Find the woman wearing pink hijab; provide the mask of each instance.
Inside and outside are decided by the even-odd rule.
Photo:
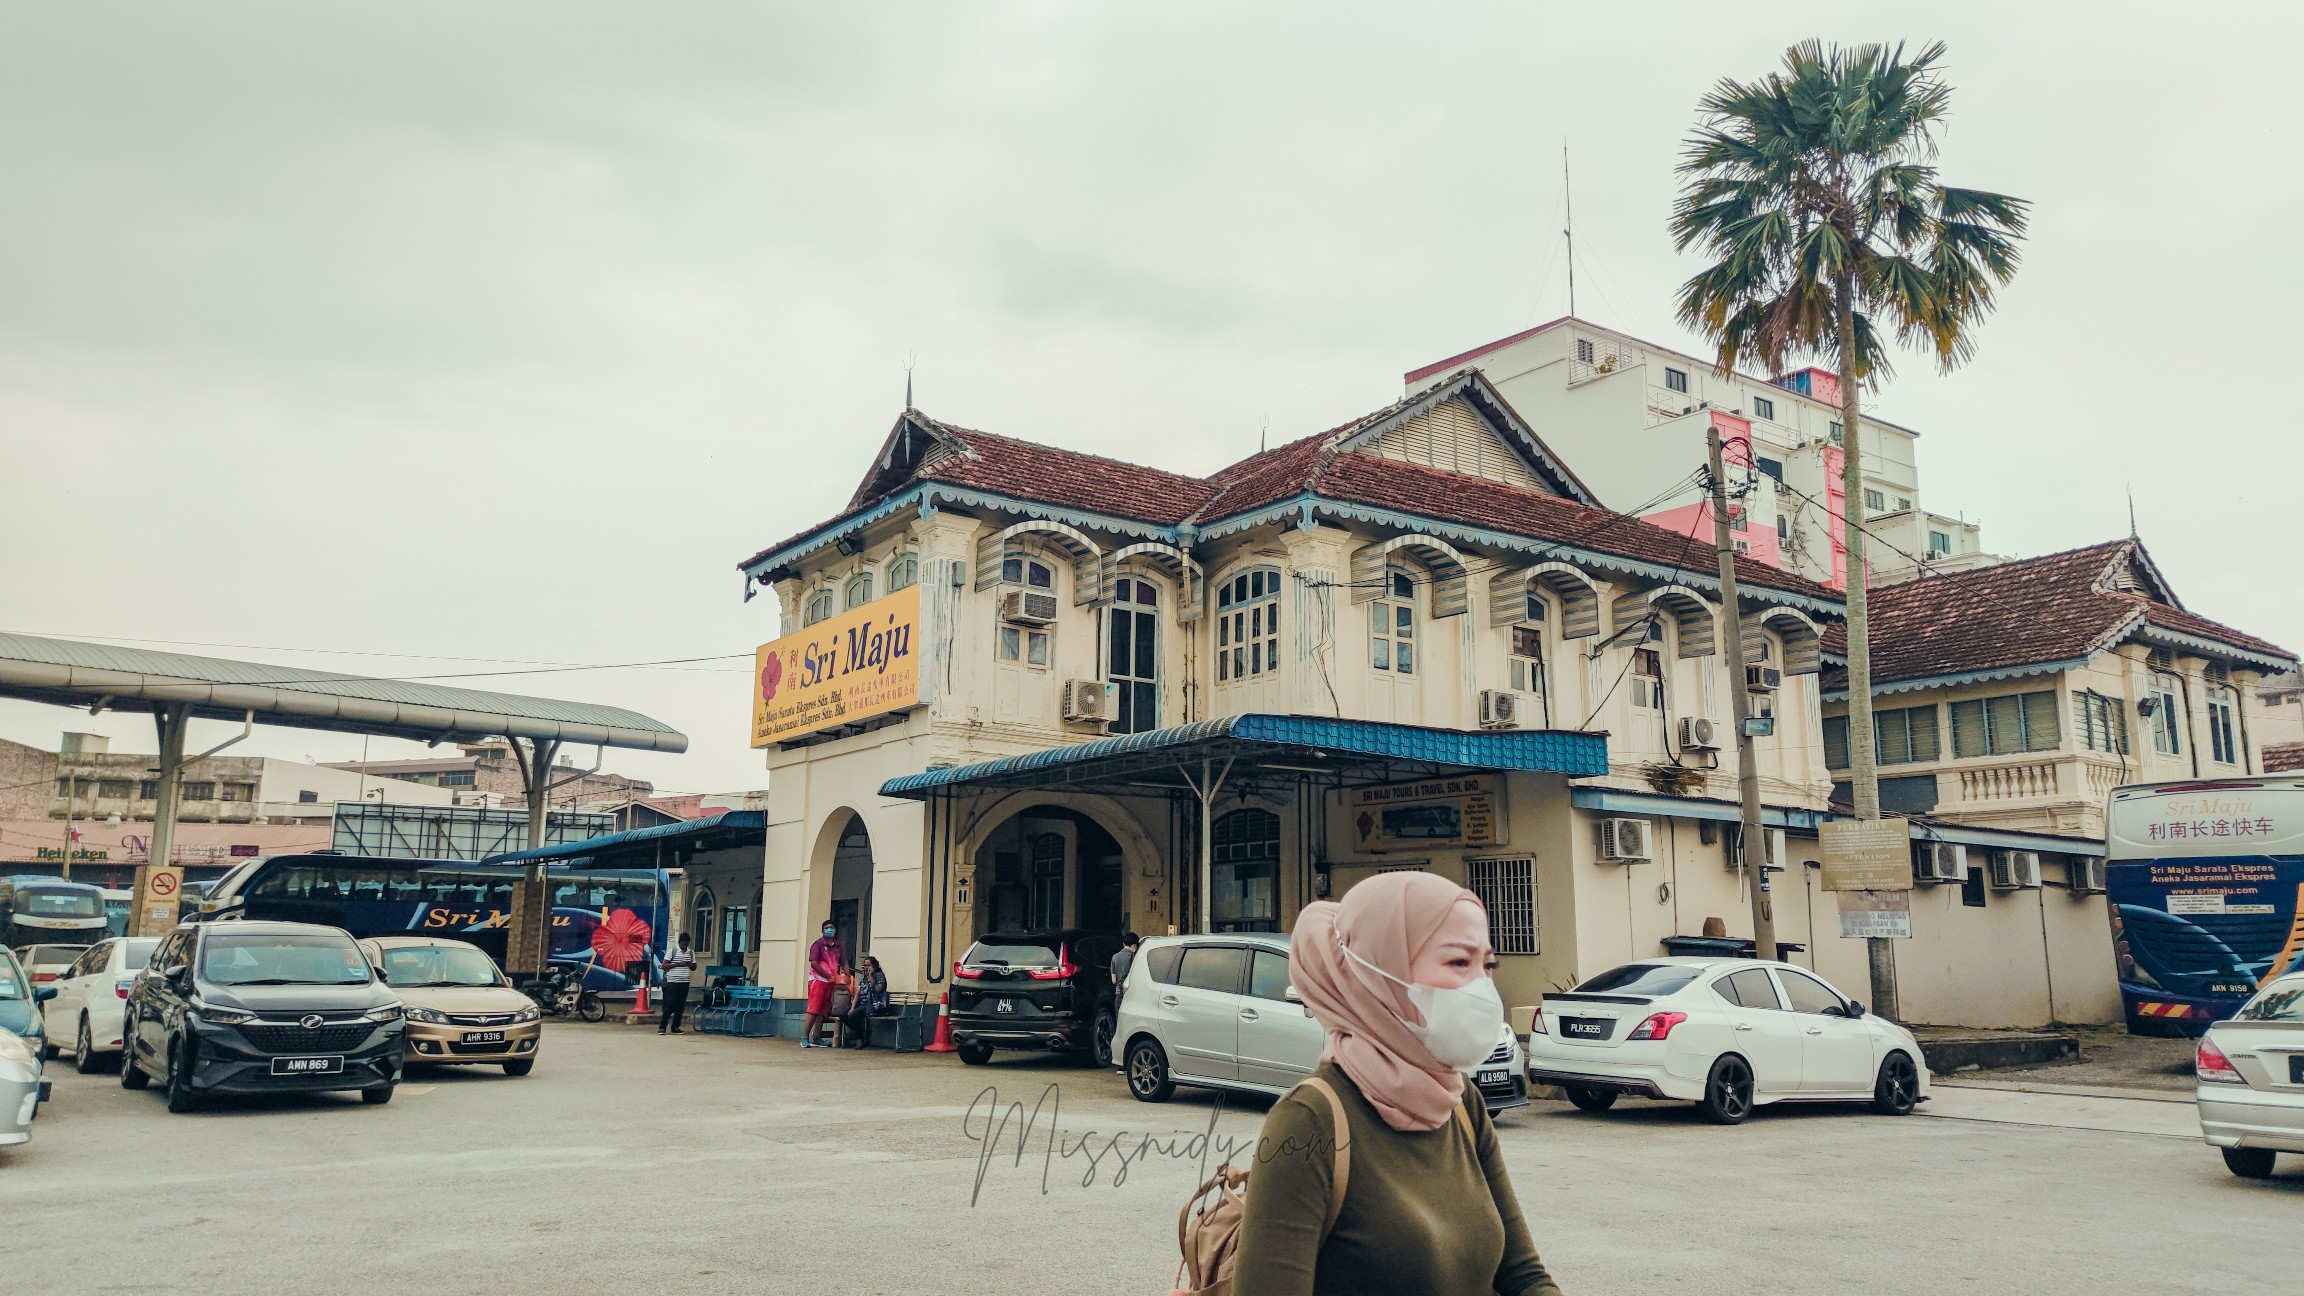
[[[1345,1196],[1334,1201],[1334,1115],[1325,1097],[1302,1085],[1276,1103],[1267,1117],[1246,1200],[1231,1291],[1237,1296],[1346,1296],[1403,1293],[1437,1296],[1560,1296],[1540,1260],[1516,1201],[1486,1107],[1467,1075],[1498,1043],[1503,1009],[1489,976],[1494,965],[1485,912],[1475,893],[1428,873],[1380,873],[1352,888],[1341,901],[1307,905],[1292,934],[1290,979],[1328,1035],[1316,1076],[1336,1092],[1346,1113],[1350,1150]]]

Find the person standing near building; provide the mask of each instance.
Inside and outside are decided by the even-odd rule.
[[[1115,953],[1109,966],[1116,1001],[1124,994],[1127,978],[1137,954],[1140,941],[1138,934],[1132,931],[1125,931],[1122,936],[1120,950]]]
[[[696,964],[689,933],[682,932],[678,935],[675,947],[663,956],[664,995],[659,1024],[659,1033],[684,1033],[681,1023]]]
[[[838,979],[847,965],[847,956],[835,924],[828,918],[820,927],[820,938],[810,945],[807,956],[806,1011],[802,1043],[803,1048],[818,1047],[817,1034],[831,1009],[831,1002]]]

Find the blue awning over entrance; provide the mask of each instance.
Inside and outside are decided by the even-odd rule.
[[[1606,736],[1572,731],[1471,731],[1330,718],[1250,713],[1049,749],[948,769],[933,769],[892,779],[880,788],[883,796],[919,800],[944,791],[1017,788],[1067,789],[1115,794],[1189,792],[1203,765],[1231,766],[1234,781],[1267,771],[1293,779],[1307,775],[1374,782],[1486,771],[1532,771],[1584,777],[1607,772]]]

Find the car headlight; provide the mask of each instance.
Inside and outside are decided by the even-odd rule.
[[[237,1025],[255,1020],[258,1015],[252,1012],[226,1008],[195,1000],[190,1005],[195,1014],[204,1022],[221,1025]]]
[[[540,1009],[535,1005],[531,1004],[522,1008],[515,1016],[515,1022],[524,1023],[538,1021],[541,1016]]]
[[[30,1047],[21,1039],[9,1032],[0,1029],[0,1060],[5,1060],[29,1069],[37,1070],[37,1059]]]
[[[408,1021],[438,1024],[446,1024],[448,1020],[447,1014],[437,1010],[418,1006],[404,1005],[401,1012]]]
[[[400,1020],[404,1015],[404,1007],[396,1002],[369,1011],[363,1014],[361,1020],[370,1022],[385,1023]],[[406,1016],[425,1010],[405,1010]]]

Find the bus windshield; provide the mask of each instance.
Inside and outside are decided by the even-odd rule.
[[[2289,775],[2141,785],[2114,789],[2108,807],[2106,888],[2114,956],[2125,1016],[2132,1034],[2201,1035],[2212,1022],[2229,1017],[2263,987],[2304,965],[2304,780]]]
[[[94,888],[65,883],[49,884],[19,884],[16,894],[15,909],[18,916],[81,919],[103,918],[104,914],[101,892]]]

